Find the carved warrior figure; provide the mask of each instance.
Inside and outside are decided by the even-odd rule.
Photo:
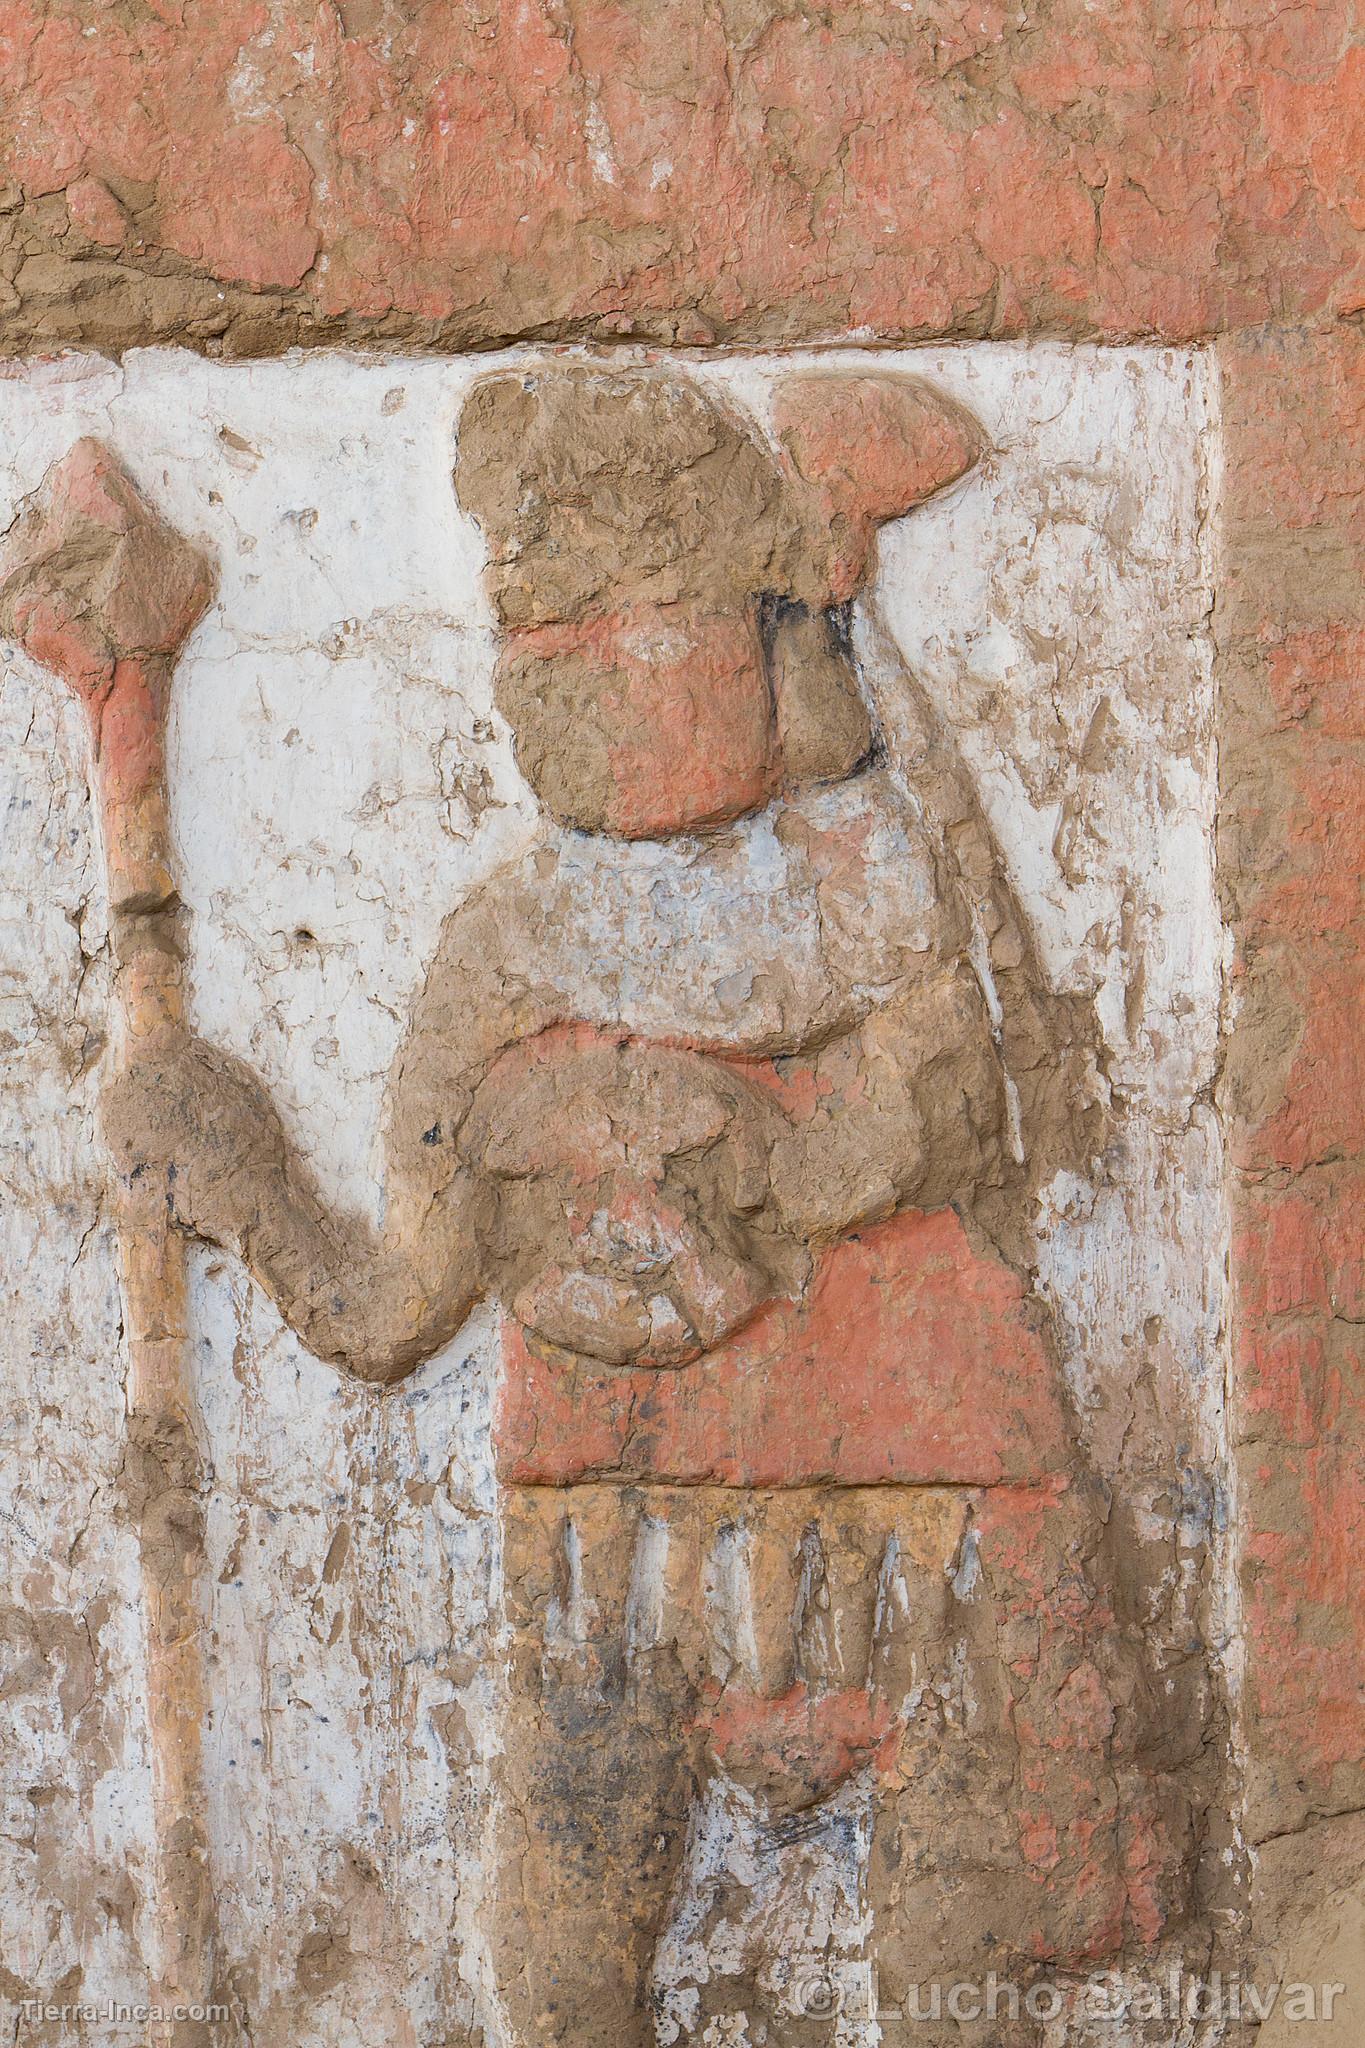
[[[384,1228],[375,1237],[326,1213],[254,1077],[200,1042],[124,1073],[107,1107],[107,1131],[125,1167],[171,1157],[180,1224],[240,1254],[310,1351],[364,1379],[392,1382],[444,1345],[487,1291],[540,1341],[610,1363],[672,1366],[707,1351],[775,1295],[799,1293],[818,1246],[907,1202],[928,1210],[1014,1179],[1012,1125],[982,919],[1012,922],[1003,957],[1021,963],[1025,940],[1004,903],[962,885],[954,837],[978,822],[929,801],[938,763],[912,694],[869,710],[850,639],[851,602],[870,577],[875,526],[967,471],[981,450],[973,423],[910,380],[788,378],[779,407],[783,463],[694,383],[660,372],[557,367],[479,384],[461,420],[456,491],[488,540],[490,589],[504,635],[495,688],[524,774],[545,808],[544,831],[529,852],[482,883],[446,921],[387,1092]],[[906,779],[912,750],[926,771],[915,790]]]
[[[367,1381],[396,1382],[453,1337],[480,1294],[495,1294],[524,1335],[519,1362],[591,1407],[603,1382],[690,1386],[781,1301],[800,1303],[850,1233],[909,1226],[895,1257],[970,1265],[1016,1345],[1008,1394],[1028,1421],[1022,1450],[977,1467],[890,1444],[870,1488],[838,1386],[820,1388],[831,1439],[815,1472],[678,1490],[670,1450],[603,1485],[591,1459],[503,1456],[510,1684],[493,1953],[517,2039],[645,2044],[735,2003],[650,2004],[651,1959],[700,1939],[676,1887],[707,1825],[752,1826],[773,1855],[818,1833],[817,1810],[857,1830],[842,1801],[898,1769],[876,1824],[885,1891],[919,1944],[951,1969],[996,1957],[1105,1954],[1178,1908],[1189,1808],[1141,1765],[1146,1687],[1045,1341],[1002,1257],[1024,1263],[1030,1188],[1100,1143],[1086,1005],[1047,992],[968,780],[870,608],[877,529],[970,472],[986,451],[977,423],[917,379],[791,372],[778,385],[770,440],[677,372],[561,363],[482,379],[460,419],[455,490],[483,534],[500,641],[495,695],[543,818],[533,846],[478,885],[445,921],[387,1090],[383,1228],[329,1214],[254,1076],[178,1028],[132,1048],[106,1093],[105,1130],[124,1185],[164,1188],[175,1225],[237,1252],[311,1351]],[[5,622],[43,660],[62,661],[30,628],[60,561],[22,554],[5,585]],[[768,1591],[757,1638],[740,1613],[727,1649],[701,1621],[752,1568]],[[957,1595],[974,1603],[951,1621],[980,1699],[955,1725],[939,1656]],[[992,1346],[980,1344],[974,1398],[994,1399]]]

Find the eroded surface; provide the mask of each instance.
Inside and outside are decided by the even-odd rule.
[[[1174,1743],[1160,1770],[1182,1772],[1210,1710],[1203,1664],[1187,1654],[1208,1593],[1210,1464],[1217,1441],[1217,1136],[1200,1102],[1217,1048],[1217,922],[1212,898],[1205,369],[1196,358],[1041,347],[918,354],[912,367],[983,423],[989,447],[973,475],[887,533],[854,644],[891,760],[919,767],[948,806],[958,871],[1012,906],[975,943],[987,1044],[996,996],[1017,1103],[1013,1145],[1003,1089],[1001,1199],[985,1202],[971,1259],[1012,1260],[1055,1310],[1071,1397],[1064,1458],[1114,1482],[1102,1559],[1090,1507],[1055,1540],[1035,1526],[1023,1551],[1045,1578],[1073,1548],[1140,1632]],[[122,369],[62,362],[9,385],[0,417],[16,499],[84,425],[110,439],[167,518],[214,549],[220,590],[178,679],[171,774],[201,1033],[261,1074],[323,1195],[352,1217],[380,1223],[379,1101],[447,914],[511,861],[525,875],[556,837],[520,776],[493,695],[497,641],[480,589],[485,549],[449,486],[454,426],[471,381],[502,365],[325,359],[231,372],[152,355]],[[399,2006],[416,2040],[437,2041],[455,2013],[495,2028],[507,1964],[489,1950],[509,1814],[534,1808],[536,1635],[502,1637],[503,1540],[524,1554],[515,1586],[561,1572],[567,1510],[538,1490],[500,1495],[493,1476],[492,1401],[502,1348],[485,1316],[387,1402],[307,1358],[236,1269],[207,1252],[197,1258],[198,1364],[216,1478],[210,1528],[217,1697],[211,1746],[224,1944],[257,2041],[357,2040]],[[737,902],[791,974],[791,990],[738,986],[725,952],[684,977],[683,1038],[751,1032],[765,1057],[883,998],[927,903],[904,821],[878,824],[858,871],[840,876],[802,996],[804,895],[784,886],[845,796],[781,797],[802,828],[783,843],[765,804],[693,859],[668,841],[561,841],[554,887],[590,906],[546,984],[590,1023],[664,1029],[672,999],[662,938],[700,946],[709,918]],[[37,835],[14,842],[16,896],[52,902],[58,873],[82,911],[36,986],[60,1034],[16,1008],[34,1089],[64,1090],[53,1049],[86,1064],[99,1049],[101,936],[76,731],[36,672],[20,664],[7,680],[17,766],[47,796],[51,745],[72,821],[43,872]],[[121,1783],[138,1788],[130,1566],[106,1505],[75,1552],[89,1576],[46,1595],[59,1627],[95,1586],[116,1596],[96,1635]],[[680,2025],[703,1963],[691,1915],[748,1798],[739,1745],[703,1802],[657,1973]],[[870,1834],[852,1863],[762,1875],[744,1969],[769,1970],[773,1917],[851,1885],[871,1919],[839,1942],[900,1968],[874,1907],[905,1899],[869,1870]],[[1091,1085],[1105,1113],[1102,1161],[1072,1147],[1022,1206],[1045,1137],[1078,1106],[1050,1103],[1048,1019],[1091,1011]],[[1192,1840],[1171,1811],[1136,1862],[1153,1880],[1045,1934],[1062,1954],[1160,1933],[1168,1867],[1191,1879]],[[14,1380],[15,1444],[30,1442],[44,1399],[69,1427],[71,1355],[113,1356],[113,1339],[73,1306]],[[16,1900],[51,1881],[70,1899],[40,1970],[137,1972],[131,1934],[86,1937],[75,1901],[100,1875],[64,1854],[59,1878],[24,1849]],[[734,1507],[702,1497],[683,1551],[722,1585],[720,1643],[742,1667]],[[987,1653],[935,1605],[917,1642],[940,1645],[988,1756]],[[1066,1654],[1079,1742],[1113,1775],[1137,1734]],[[30,1536],[68,1525],[66,1468],[33,1461],[14,1497]],[[702,376],[765,421],[783,364],[709,366]],[[118,1403],[93,1404],[77,1469],[112,1473],[119,1456]],[[54,1181],[94,1188],[87,1090]],[[974,1566],[947,1538],[925,1570],[971,1610]],[[893,683],[915,677],[952,745],[950,775]],[[108,1233],[91,1195],[73,1221],[112,1304]],[[1022,1411],[1009,1452],[1051,1467],[1045,1407]],[[145,1803],[108,1834],[109,1869],[145,1834]],[[76,1732],[54,1705],[42,1746],[54,1776]],[[866,1521],[879,1572],[899,1510],[887,1499]],[[777,1639],[793,1622],[777,1594],[754,1610]],[[573,1658],[597,1629],[570,1616],[557,1638]],[[834,972],[843,915],[862,971]],[[1012,998],[1027,970],[1040,980],[1041,1013]],[[58,1289],[71,1256],[55,1232],[46,1250]],[[909,1924],[933,1925],[931,1871]],[[856,1722],[847,1761],[881,1746]]]

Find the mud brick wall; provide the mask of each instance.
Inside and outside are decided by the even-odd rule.
[[[1169,1973],[1346,1984],[1328,2040],[1361,2033],[1362,1533],[1360,960],[1365,42],[1351,5],[1045,6],[783,0],[0,0],[0,417],[4,1239],[0,1994],[19,2041],[411,2047],[958,2040],[1007,2048],[1166,2047]],[[896,2019],[917,1985],[982,1982],[1047,1993],[1013,2018]],[[178,1993],[221,2011],[162,2024],[92,2011]],[[1207,2036],[1249,2048],[1258,2022],[1239,2008]]]
[[[894,339],[1035,332],[1196,337],[1272,322],[1348,320],[1360,305],[1358,156],[1361,61],[1349,7],[1081,7],[722,4],[409,6],[400,4],[44,7],[31,0],[4,10],[5,114],[13,135],[6,221],[9,347],[76,339],[119,347],[162,337],[267,354],[297,339],[371,332],[476,347],[522,335],[642,336],[691,344],[849,334]]]
[[[1360,1096],[1358,843],[1361,821],[1360,563],[1365,532],[1359,483],[1345,450],[1359,430],[1364,359],[1355,329],[1319,333],[1262,329],[1222,344],[1227,444],[1226,577],[1219,614],[1223,688],[1220,871],[1237,952],[1231,984],[1236,1004],[1223,1079],[1231,1171],[1233,1381],[1239,1465],[1238,1522],[1245,1635],[1248,1829],[1252,1840],[1275,1838],[1263,1862],[1272,1885],[1281,1859],[1299,1885],[1298,1837],[1329,1858],[1336,1835],[1356,1854],[1350,1827],[1330,1823],[1358,1806],[1360,1645],[1353,1562],[1360,1512]]]

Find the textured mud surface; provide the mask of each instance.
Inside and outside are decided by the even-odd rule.
[[[1237,1016],[1222,1088],[1232,1142],[1236,1352],[1243,1525],[1242,1580],[1247,1625],[1249,1831],[1257,1842],[1310,1830],[1323,1894],[1353,1882],[1353,1821],[1362,1788],[1359,1700],[1365,1656],[1354,1589],[1362,1494],[1361,1381],[1361,1039],[1356,1012],[1361,973],[1362,565],[1365,531],[1356,449],[1365,405],[1365,351],[1354,334],[1326,343],[1266,334],[1226,351],[1227,417],[1243,454],[1228,491],[1229,575],[1218,615],[1228,709],[1220,844],[1229,916],[1237,935]],[[1283,1876],[1274,1870],[1265,1917],[1272,1939],[1287,1902]]]
[[[528,338],[648,338],[697,347],[718,341],[1097,333],[1185,338],[1263,321],[1347,316],[1361,308],[1359,160],[1362,56],[1345,7],[1248,8],[1158,1],[1101,11],[1072,0],[1046,5],[784,0],[471,0],[453,7],[414,0],[152,0],[78,8],[65,0],[7,0],[0,12],[0,130],[6,133],[0,243],[5,348],[17,351],[73,341],[120,349],[166,338],[246,356],[277,352],[293,342],[371,337],[475,348]]]
[[[30,494],[82,429],[110,443],[165,523],[214,563],[215,594],[173,680],[168,777],[196,1049],[101,1058],[110,968],[75,729],[39,665],[20,657],[8,677],[20,778],[17,888],[73,914],[34,922],[44,1013],[13,1008],[24,1108],[70,1099],[56,1164],[80,1259],[48,1218],[33,1138],[17,1217],[47,1227],[28,1304],[34,1402],[81,1445],[21,1467],[14,1543],[66,1528],[73,1459],[92,1503],[60,1586],[21,1552],[32,1626],[53,1639],[88,1612],[106,1749],[60,1696],[32,1695],[25,1783],[73,1769],[103,1830],[69,1852],[40,1816],[14,1850],[17,1983],[145,1986],[152,1839],[123,1435],[94,1361],[118,1354],[68,1277],[99,1263],[110,1318],[113,1210],[98,1199],[95,1105],[135,1186],[168,1170],[177,1226],[219,1241],[191,1255],[192,1357],[203,1457],[204,1823],[215,1883],[214,1979],[252,2042],[341,2043],[401,2019],[415,2042],[722,2038],[738,2021],[799,2042],[803,1958],[874,1964],[890,1998],[928,1970],[1090,1973],[1203,1955],[1243,1876],[1226,1817],[1234,1672],[1222,1654],[1220,1153],[1206,1098],[1219,1050],[1219,929],[1212,887],[1211,492],[1215,393],[1200,357],[1008,349],[725,363],[523,354],[490,363],[327,358],[225,372],[180,355],[54,362],[5,387],[10,504]],[[651,722],[631,698],[679,639],[693,708]],[[23,586],[71,584],[61,549],[24,557]],[[22,1942],[37,1898],[57,1929],[42,1956]],[[72,798],[23,809],[59,760]],[[85,1929],[126,1871],[122,1917]]]
[[[1053,2026],[962,2021],[912,2031],[982,2048],[1094,2047],[1076,2003],[1099,1969],[1141,1994],[1177,1966],[1353,1986],[1332,2039],[1361,2039],[1362,984],[1362,45],[1353,7],[845,0],[0,0],[0,526],[50,484],[11,539],[0,710],[4,1327],[0,1342],[0,1999],[145,1998],[207,1854],[222,2038],[259,2048],[512,2048],[517,2041],[870,2048],[875,2025],[810,2015],[810,1983],[1052,1974],[1071,2007]],[[1125,2048],[1173,2048],[1167,2016],[1100,2030]],[[89,2024],[50,2022],[26,2037],[88,2048]],[[1279,2013],[1258,2048],[1303,2034]]]

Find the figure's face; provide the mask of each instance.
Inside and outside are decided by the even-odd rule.
[[[677,1365],[711,1348],[776,1293],[800,1285],[804,1255],[780,1234],[770,1213],[766,1164],[772,1114],[760,1096],[711,1059],[567,1028],[547,1033],[501,1056],[480,1089],[462,1138],[497,1190],[491,1237],[502,1297],[518,1320],[544,1343],[614,1364]]]

